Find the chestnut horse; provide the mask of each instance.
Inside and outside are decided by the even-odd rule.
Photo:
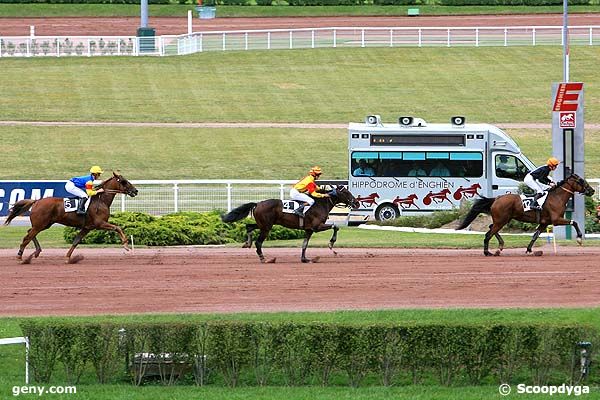
[[[30,219],[32,227],[28,231],[21,244],[16,258],[26,264],[30,263],[33,257],[38,257],[42,250],[36,235],[56,223],[81,229],[75,238],[66,256],[67,263],[75,263],[81,260],[82,256],[71,258],[73,251],[85,236],[92,230],[98,229],[116,231],[119,235],[125,249],[129,250],[127,237],[120,227],[107,222],[110,215],[110,207],[116,194],[120,193],[135,197],[138,191],[129,181],[119,174],[113,172],[113,176],[98,185],[105,191],[92,197],[86,215],[79,215],[74,212],[65,212],[63,198],[51,197],[34,200],[29,199],[18,201],[12,208],[4,224],[8,225],[16,217],[31,209]],[[36,251],[23,260],[23,252],[30,241],[34,241]]]
[[[527,248],[526,253],[531,253],[535,242],[548,225],[572,225],[577,233],[577,243],[582,244],[582,233],[576,221],[563,218],[567,202],[575,192],[581,193],[587,196],[592,196],[595,191],[585,180],[574,173],[564,180],[558,183],[555,187],[548,190],[547,198],[541,211],[532,210],[524,212],[523,206],[520,196],[516,194],[507,194],[494,198],[483,197],[475,201],[470,211],[457,229],[465,229],[481,212],[491,214],[493,222],[485,236],[484,243],[484,255],[489,256],[493,255],[489,250],[489,242],[492,236],[496,237],[499,243],[499,248],[494,255],[499,255],[503,248],[504,242],[499,232],[510,220],[515,219],[519,221],[539,224]]]
[[[333,251],[333,246],[337,238],[338,227],[334,224],[325,223],[332,208],[338,204],[343,204],[351,208],[358,208],[359,202],[344,186],[338,186],[329,193],[329,198],[316,198],[313,206],[307,211],[301,227],[299,215],[283,212],[283,202],[278,199],[265,200],[258,203],[247,203],[236,208],[221,217],[223,222],[230,223],[244,219],[252,210],[256,224],[246,224],[247,240],[243,247],[252,247],[252,232],[256,229],[260,229],[260,234],[256,241],[256,251],[262,263],[275,263],[275,258],[266,261],[262,251],[262,245],[274,225],[279,225],[293,229],[303,229],[305,233],[302,249],[301,262],[306,263],[312,261],[305,256],[309,241],[313,233],[333,229],[333,234],[329,242],[329,248]],[[313,261],[317,261],[316,257]]]

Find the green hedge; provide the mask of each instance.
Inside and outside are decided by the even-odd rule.
[[[216,245],[246,241],[246,234],[245,223],[253,221],[249,219],[231,224],[222,223],[219,212],[199,213],[190,212],[170,214],[162,217],[156,217],[142,213],[125,212],[112,214],[108,222],[120,226],[129,238],[132,234],[136,245],[155,246],[188,245]],[[82,243],[89,244],[120,244],[121,240],[116,232],[96,230],[89,233],[84,239]],[[290,229],[279,226],[274,226],[267,239],[270,240],[299,239],[304,237],[304,231]],[[78,229],[65,226],[63,235],[66,242],[71,243],[78,233]],[[257,237],[258,231],[253,234]]]
[[[248,385],[315,385],[386,386],[404,384],[472,385],[505,383],[560,384],[571,381],[575,347],[578,341],[596,341],[598,336],[593,328],[582,326],[532,325],[357,325],[314,323],[276,323],[215,321],[199,323],[128,323],[124,324],[104,323],[77,324],[29,320],[21,323],[22,333],[30,338],[30,364],[37,383],[77,383],[82,376],[93,377],[100,383],[128,381],[139,386],[151,380],[146,375],[152,368],[158,371],[153,381],[168,385],[178,382],[185,384],[229,386]],[[139,354],[154,355],[140,361]],[[597,381],[597,375],[593,369],[592,381]]]

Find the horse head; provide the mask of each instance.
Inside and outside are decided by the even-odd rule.
[[[589,184],[586,180],[580,177],[576,174],[573,174],[563,181],[563,184],[570,186],[571,190],[577,192],[581,193],[587,196],[591,196],[596,192]]]
[[[103,182],[101,186],[106,192],[121,193],[126,194],[131,197],[135,197],[138,193],[138,191],[133,184],[131,184],[128,180],[118,173],[113,172],[113,176]]]
[[[356,209],[360,206],[359,202],[345,186],[338,185],[329,193],[333,197],[336,204],[339,203],[345,204],[347,206],[352,209]]]

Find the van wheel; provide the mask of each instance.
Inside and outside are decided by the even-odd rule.
[[[389,203],[386,203],[381,205],[377,208],[375,212],[375,216],[376,220],[381,221],[386,221],[395,219],[399,217],[400,213],[397,207]]]

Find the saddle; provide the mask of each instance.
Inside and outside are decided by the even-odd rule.
[[[533,200],[534,196],[526,196],[522,194],[520,195],[523,206],[523,208],[525,212],[533,210],[537,210],[536,209],[532,209]],[[548,194],[547,190],[542,197],[538,199],[537,203],[541,206],[539,207],[542,208],[547,198]]]

